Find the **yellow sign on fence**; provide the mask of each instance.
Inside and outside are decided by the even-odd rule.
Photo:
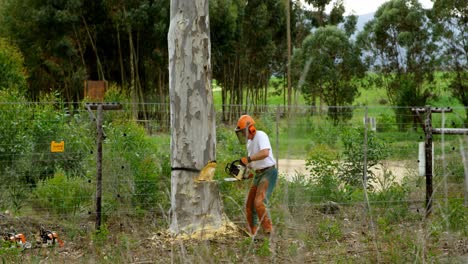
[[[51,152],[64,152],[64,141],[58,142],[52,141],[51,144]]]

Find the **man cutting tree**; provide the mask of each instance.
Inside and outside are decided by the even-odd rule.
[[[241,162],[249,168],[255,171],[255,175],[248,175],[254,178],[247,197],[246,206],[246,216],[248,225],[248,229],[251,235],[255,236],[257,234],[259,221],[265,233],[269,236],[273,230],[271,218],[267,209],[268,203],[277,180],[278,172],[275,166],[276,164],[268,135],[266,133],[255,128],[255,123],[252,117],[248,115],[242,115],[238,120],[235,132],[241,144],[246,144],[248,156],[241,158]]]

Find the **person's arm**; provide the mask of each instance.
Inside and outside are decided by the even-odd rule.
[[[262,160],[268,157],[269,155],[269,153],[270,149],[263,149],[251,156],[250,157],[251,161],[253,161]]]
[[[263,160],[269,156],[269,153],[270,149],[266,148],[268,149],[263,149],[256,153],[248,157],[243,157],[241,160],[242,163],[247,165],[249,163],[253,161]]]

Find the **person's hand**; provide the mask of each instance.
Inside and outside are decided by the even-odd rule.
[[[244,179],[250,179],[254,177],[254,174],[253,173],[249,171],[250,172],[244,173],[243,178]]]
[[[246,166],[246,165],[250,163],[251,161],[250,157],[242,157],[240,161],[241,161],[242,164]]]

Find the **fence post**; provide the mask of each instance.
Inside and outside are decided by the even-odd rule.
[[[102,125],[103,127],[103,108],[101,103],[97,107],[97,121],[96,119],[97,127],[97,155],[96,160],[97,164],[96,187],[96,221],[95,226],[96,230],[100,230],[102,213],[101,209],[102,207],[102,143],[104,135]]]
[[[425,162],[426,184],[426,218],[431,214],[432,206],[432,198],[433,192],[432,179],[433,175],[432,166],[433,166],[432,161],[432,151],[433,145],[432,130],[431,117],[432,111],[431,107],[425,107],[425,119],[424,123],[425,129]]]
[[[367,141],[368,123],[369,119],[368,118],[368,109],[369,108],[365,107],[364,130],[364,136],[363,147],[364,151],[363,170],[363,183],[364,191],[366,194],[366,200],[367,198],[367,146]]]
[[[102,143],[104,138],[103,123],[103,110],[118,110],[122,109],[122,105],[114,103],[87,103],[86,106],[87,110],[96,122],[97,130],[97,137],[96,141],[97,149],[97,155],[96,160],[97,164],[96,185],[96,218],[95,229],[100,231],[102,216]],[[94,117],[92,110],[97,110],[97,117]]]
[[[463,140],[460,138],[459,137],[460,146],[460,150],[464,167],[464,206],[467,207],[468,207],[468,161],[466,156],[465,149],[463,144]],[[466,135],[465,138],[466,140]]]
[[[276,158],[277,168],[279,169],[279,135],[279,131],[280,113],[280,106],[277,106],[276,117],[276,149],[275,147],[276,153],[274,153],[274,154]]]

